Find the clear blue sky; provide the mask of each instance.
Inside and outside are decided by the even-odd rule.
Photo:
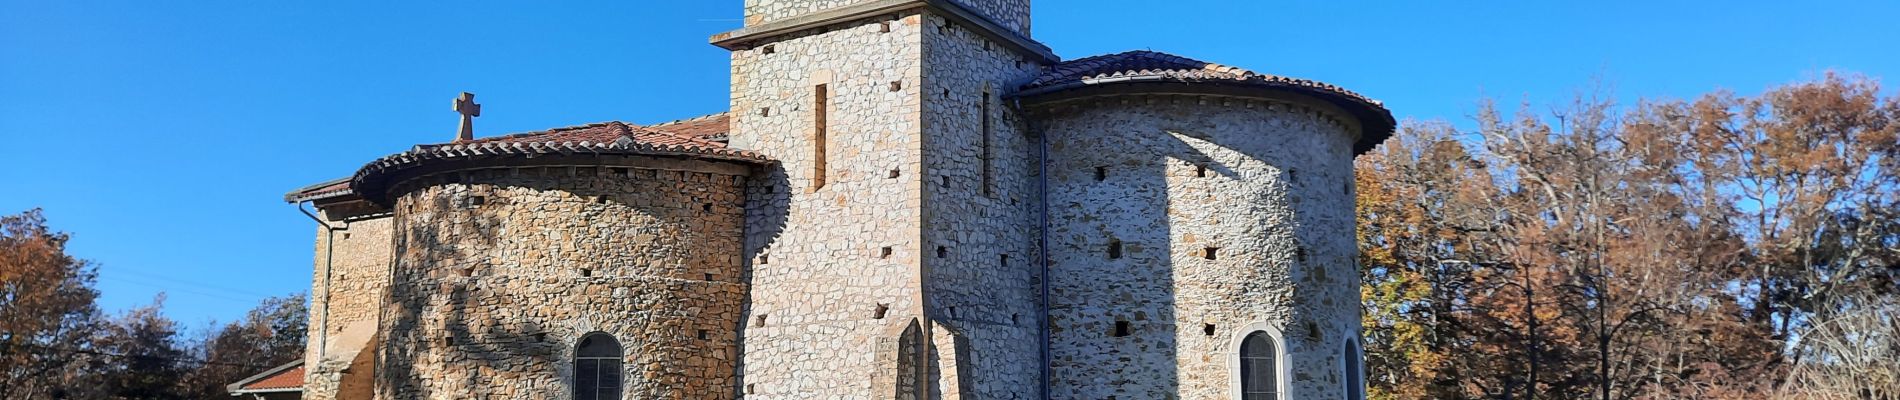
[[[235,318],[263,297],[308,290],[311,275],[314,226],[280,196],[295,187],[348,174],[367,160],[420,143],[450,140],[457,121],[449,102],[458,91],[475,91],[484,107],[477,134],[488,135],[610,120],[648,123],[721,111],[727,104],[726,52],[705,43],[707,36],[738,27],[741,0],[571,2],[247,1],[209,0],[179,2],[0,0],[0,193],[0,214],[43,206],[53,226],[76,235],[70,251],[101,264],[102,306],[115,311],[146,303],[158,290],[171,293],[166,312],[189,325]],[[1900,5],[1894,2],[1434,2],[1203,0],[1140,1],[1042,0],[1035,2],[1034,35],[1066,58],[1146,48],[1283,75],[1323,80],[1384,100],[1400,118],[1445,119],[1466,124],[1476,101],[1487,94],[1508,103],[1564,100],[1599,76],[1621,97],[1688,97],[1721,87],[1747,94],[1831,69],[1900,77]]]

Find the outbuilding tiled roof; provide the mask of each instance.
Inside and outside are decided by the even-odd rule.
[[[1390,113],[1380,102],[1337,86],[1317,81],[1257,73],[1243,68],[1212,63],[1164,53],[1144,50],[1090,57],[1063,62],[1050,67],[1045,72],[1021,87],[1017,97],[1038,97],[1076,89],[1120,84],[1161,83],[1255,87],[1293,91],[1315,96],[1339,106],[1356,115],[1367,131],[1354,151],[1359,154],[1369,150],[1390,135],[1396,124]]]
[[[282,389],[295,388],[300,388],[304,380],[305,370],[303,366],[299,365],[290,369],[285,370],[244,386],[243,389],[250,390]]]
[[[651,129],[682,136],[717,142],[722,142],[727,138],[729,130],[729,121],[727,112],[713,114],[650,125],[646,126]]]
[[[298,360],[271,369],[244,379],[227,386],[227,391],[237,394],[264,392],[275,392],[300,391],[305,378],[305,368],[302,361]]]
[[[304,187],[289,193],[285,196],[285,200],[292,203],[326,199],[344,196],[352,194],[349,178],[340,178]]]

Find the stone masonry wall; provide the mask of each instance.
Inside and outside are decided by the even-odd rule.
[[[487,169],[425,177],[395,187],[395,275],[380,329],[385,346],[380,354],[377,399],[569,399],[572,391],[573,350],[582,335],[597,331],[613,335],[624,348],[624,399],[735,399],[738,325],[746,288],[741,262],[746,167],[731,164],[665,159],[628,158],[617,161],[638,167],[564,167]]]
[[[1040,391],[1040,273],[1038,248],[1040,197],[1037,141],[1027,134],[1025,121],[1005,99],[1008,89],[1040,72],[1039,66],[969,29],[932,14],[926,20],[924,38],[923,152],[924,156],[923,239],[930,252],[924,259],[926,305],[934,325],[930,331],[940,398],[1035,399]],[[984,118],[989,119],[988,140],[985,144]],[[989,114],[983,115],[986,91]]]
[[[1281,333],[1289,399],[1342,399],[1340,357],[1344,338],[1359,331],[1350,150],[1356,131],[1327,114],[1299,104],[1189,96],[1123,96],[1064,105],[1042,115],[1052,143],[1050,188],[1054,381],[1052,399],[1196,399],[1237,398],[1233,370],[1239,340],[1254,326]]]
[[[878,0],[745,0],[746,25],[765,24],[858,4],[874,2]],[[1030,0],[948,0],[960,5],[1000,26],[1027,37],[1030,33]]]
[[[326,354],[330,351],[349,350],[375,346],[371,340],[363,340],[359,343],[338,343],[352,338],[344,337],[345,330],[358,324],[374,324],[381,306],[388,277],[390,257],[390,221],[387,217],[347,223],[348,229],[330,232],[324,227],[317,228],[309,326],[305,362],[307,372],[304,399],[317,400],[348,398],[350,394],[363,395],[368,393],[338,393],[346,368],[353,378],[367,378],[372,372],[367,365],[351,368],[352,356]],[[333,226],[342,227],[347,224],[322,214]]]
[[[866,20],[780,38],[769,46],[732,52],[731,147],[756,151],[779,160],[778,168],[763,172],[748,188],[745,254],[751,288],[743,335],[742,391],[747,399],[885,399],[892,394],[872,386],[895,384],[895,363],[878,364],[877,359],[899,360],[899,338],[907,325],[921,316],[918,267],[925,250],[919,238],[918,214],[922,177],[919,145],[921,16],[912,14],[888,19]],[[824,187],[817,186],[816,85],[827,86]]]

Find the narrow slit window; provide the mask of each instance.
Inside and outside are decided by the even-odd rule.
[[[1094,168],[1094,178],[1097,182],[1106,180],[1107,175],[1107,166],[1099,166]]]
[[[1205,247],[1203,257],[1208,260],[1217,260],[1219,248],[1215,247]]]
[[[1113,330],[1111,334],[1114,337],[1125,337],[1131,335],[1131,329],[1130,322],[1125,320],[1119,320],[1115,322]]]
[[[1122,242],[1119,240],[1110,240],[1107,251],[1109,259],[1120,259],[1122,256]]]
[[[992,160],[993,156],[992,139],[991,93],[987,89],[982,92],[982,98],[979,113],[981,134],[980,143],[980,172],[982,180],[982,191],[985,196],[993,196],[993,181]]]
[[[826,182],[827,174],[827,139],[828,86],[824,84],[815,86],[814,93],[815,99],[813,119],[813,168],[813,190],[822,189]]]

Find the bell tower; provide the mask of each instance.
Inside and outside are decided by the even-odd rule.
[[[902,7],[907,1],[873,0],[745,0],[745,25],[749,27],[779,23],[842,10],[849,11],[856,9]],[[1030,31],[1030,0],[936,0],[918,2],[935,3],[938,8],[953,6],[992,22],[999,27],[1028,38]]]
[[[1005,99],[1011,89],[1058,60],[1047,47],[1029,38],[1029,0],[746,0],[744,28],[714,36],[711,43],[732,51],[730,147],[759,152],[778,161],[750,181],[745,249],[750,301],[742,325],[741,392],[749,399],[847,398],[955,398],[964,392],[981,398],[1006,398],[1040,392],[1045,387],[1038,258],[1035,141]]]

